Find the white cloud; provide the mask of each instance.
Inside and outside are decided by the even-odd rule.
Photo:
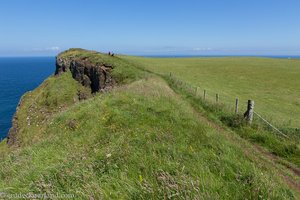
[[[31,50],[36,51],[59,51],[60,49],[60,47],[56,46],[52,46],[54,47],[39,48],[34,48]]]
[[[191,50],[196,51],[210,51],[214,49],[210,48],[202,48],[196,47],[198,48],[194,48]]]
[[[57,51],[61,50],[59,49],[61,48],[57,46],[53,46],[53,47],[46,48],[46,50]]]

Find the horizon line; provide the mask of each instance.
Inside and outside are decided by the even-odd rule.
[[[261,55],[253,54],[225,54],[207,55],[203,55],[183,54],[129,54],[119,53],[121,54],[116,53],[116,55],[122,55],[126,56],[126,55],[130,56],[147,57],[277,57],[296,58],[300,58],[300,55],[290,55],[284,54],[280,55],[278,54],[274,55],[270,54]],[[58,55],[8,55],[4,56],[0,55],[0,58],[36,58],[51,57],[55,57]],[[98,52],[101,53],[103,52]]]

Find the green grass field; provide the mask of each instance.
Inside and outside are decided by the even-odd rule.
[[[73,194],[75,199],[245,199],[299,199],[299,188],[294,186],[299,183],[299,177],[282,165],[272,160],[250,143],[226,127],[207,119],[207,111],[197,102],[193,104],[193,99],[186,98],[184,92],[174,89],[167,79],[140,70],[134,66],[141,65],[138,61],[133,65],[121,58],[112,58],[105,55],[79,50],[67,52],[78,57],[89,57],[97,62],[112,64],[120,84],[110,92],[93,95],[87,100],[79,101],[77,91],[90,92],[73,79],[69,71],[59,76],[51,76],[35,90],[25,95],[17,114],[19,124],[18,141],[17,145],[8,147],[4,141],[0,143],[0,192],[11,194],[26,193],[43,194]]]
[[[255,111],[259,113],[270,121],[281,126],[296,127],[300,127],[300,60],[294,59],[251,58],[232,57],[222,58],[150,58],[125,56],[124,58],[128,60],[133,61],[139,65],[151,71],[158,73],[171,73],[180,79],[200,88],[199,95],[202,95],[204,89],[206,89],[208,98],[213,101],[217,92],[220,96],[220,101],[234,107],[236,96],[240,101],[240,111],[246,111],[246,103],[249,98],[255,100]]]

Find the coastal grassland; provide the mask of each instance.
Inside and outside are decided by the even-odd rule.
[[[45,126],[51,122],[54,116],[80,101],[80,96],[87,99],[92,97],[91,90],[81,85],[80,83],[73,79],[71,74],[69,71],[58,76],[51,76],[46,80],[37,88],[33,91],[28,92],[22,96],[21,104],[16,113],[18,132],[16,136],[17,146],[29,145],[39,140],[44,139],[40,136],[45,130]],[[87,59],[91,62],[96,64],[109,66],[113,66],[113,75],[118,85],[126,84],[146,76],[146,73],[138,69],[119,58],[91,51],[80,49],[71,49],[57,56],[65,59],[66,57],[80,59],[82,60]],[[0,146],[0,153],[2,148]]]
[[[245,155],[239,145],[229,140],[215,129],[208,126],[197,117],[194,110],[188,102],[176,95],[162,79],[152,76],[115,89],[109,93],[99,94],[92,98],[69,107],[55,116],[51,122],[46,125],[44,130],[41,134],[42,139],[28,146],[0,155],[0,192],[15,193],[46,193],[50,194],[61,193],[75,194],[77,199],[86,199],[90,197],[97,199],[161,199],[166,198],[183,199],[200,197],[206,199],[259,199],[295,199],[295,193],[290,190],[273,168],[263,164],[257,165],[256,161]]]
[[[195,86],[199,86],[199,95],[202,95],[204,89],[207,89],[207,99],[214,102],[216,93],[219,94],[221,102],[234,106],[235,98],[238,97],[240,101],[240,110],[245,112],[247,99],[251,99],[255,101],[255,110],[270,121],[281,127],[300,127],[300,59],[280,59],[266,58],[244,57],[196,58],[151,58],[124,56],[123,58],[136,63],[148,70],[158,73],[171,73],[178,78]]]

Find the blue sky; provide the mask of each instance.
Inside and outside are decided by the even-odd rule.
[[[142,55],[175,55],[179,54],[196,55],[300,55],[300,0],[185,0],[151,0],[147,1],[139,0],[61,0],[10,0],[0,2],[0,56],[33,56],[54,55],[61,51],[73,47],[92,49],[105,52],[110,50],[118,53]]]

